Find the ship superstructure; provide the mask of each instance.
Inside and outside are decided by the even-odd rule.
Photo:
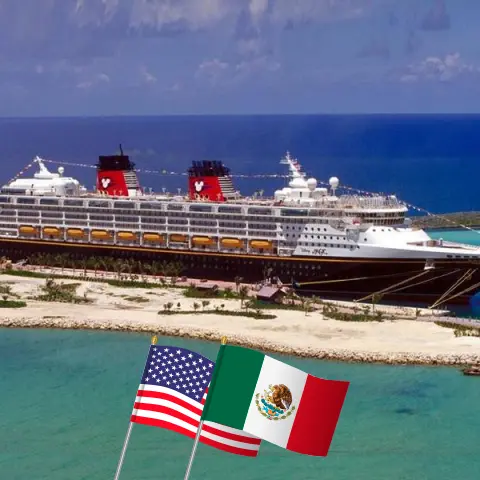
[[[394,196],[338,195],[339,181],[335,176],[330,179],[328,187],[319,187],[316,179],[307,177],[297,160],[288,153],[281,161],[289,168],[289,185],[276,191],[272,199],[257,196],[245,197],[235,190],[229,169],[217,161],[194,162],[188,173],[188,195],[146,194],[142,191],[132,161],[123,153],[119,155],[101,156],[97,165],[96,192],[88,192],[74,178],[66,177],[62,166],[56,174],[49,172],[41,158],[35,158],[39,171],[33,178],[16,180],[4,186],[0,193],[0,247],[5,255],[24,258],[34,251],[68,251],[92,255],[171,259],[182,263],[186,275],[215,279],[233,279],[236,275],[253,282],[264,279],[265,273],[283,283],[293,283],[305,289],[359,297],[397,282],[404,286],[399,289],[402,294],[438,297],[466,270],[472,270],[470,283],[476,280],[476,266],[480,258],[480,248],[433,240],[422,230],[409,227],[406,219],[407,207]]]

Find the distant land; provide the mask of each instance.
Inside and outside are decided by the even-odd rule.
[[[471,212],[458,212],[434,215],[426,216],[419,216],[412,218],[412,225],[419,228],[440,229],[449,229],[462,228],[462,226],[475,227],[480,227],[480,211],[473,211]]]

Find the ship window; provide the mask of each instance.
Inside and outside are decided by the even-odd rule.
[[[0,203],[9,203],[9,197],[0,197]]]
[[[140,208],[143,209],[160,209],[162,208],[162,204],[160,203],[143,203],[143,201],[140,205]]]
[[[128,202],[124,201],[118,202],[114,202],[114,208],[125,209],[134,209],[135,207],[134,202]]]
[[[105,208],[109,208],[110,206],[110,205],[108,201],[96,200],[91,200],[89,203],[89,207]]]
[[[58,199],[47,198],[43,198],[41,199],[40,200],[40,204],[43,205],[58,205]]]
[[[180,211],[183,210],[183,205],[179,204],[169,204],[167,207],[168,210]]]
[[[189,210],[192,212],[210,212],[212,211],[212,207],[209,205],[202,205],[199,204],[195,205],[190,205],[190,206]]]
[[[22,204],[33,204],[35,203],[35,199],[34,198],[24,197],[20,197],[18,198],[17,199],[17,203]]]
[[[223,206],[219,206],[218,209],[218,213],[234,213],[241,214],[241,207]]]
[[[83,200],[77,200],[69,199],[65,199],[64,202],[64,206],[83,206]]]
[[[251,215],[271,215],[272,213],[271,209],[261,208],[249,208],[248,210],[248,214]]]

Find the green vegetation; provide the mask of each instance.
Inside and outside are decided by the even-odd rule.
[[[364,307],[363,313],[359,313],[359,309],[356,309],[353,313],[340,311],[336,306],[329,304],[324,304],[322,312],[325,317],[330,318],[335,320],[357,322],[382,322],[384,319],[384,315],[381,311],[376,311],[375,314],[370,314],[369,311],[370,310],[368,306]]]
[[[463,225],[471,227],[474,226],[480,226],[480,212],[474,212],[460,212],[436,215],[423,216],[419,216],[412,219],[413,220],[412,225],[421,228],[451,228],[457,226]]]
[[[0,296],[5,299],[9,297],[13,297],[18,298],[20,296],[12,291],[12,287],[10,284],[6,283],[0,283]]]
[[[453,329],[455,337],[469,336],[480,337],[480,326],[467,325],[457,324],[453,322],[443,321],[436,321],[435,324],[442,327],[447,328]]]
[[[26,305],[28,304],[24,301],[4,299],[0,300],[0,308],[20,308],[28,306]]]
[[[211,309],[205,310],[204,308],[201,313],[206,314],[213,314],[229,316],[243,317],[247,317],[257,319],[274,319],[277,317],[272,314],[266,314],[256,311],[252,312],[246,311],[245,312],[239,311],[224,310],[219,308]],[[198,309],[182,311],[178,310],[172,310],[173,305],[172,303],[172,307],[168,306],[170,304],[164,304],[164,311],[160,311],[157,313],[161,315],[190,314],[198,314]]]
[[[125,298],[123,299],[130,302],[139,303],[148,303],[149,301],[150,300],[146,298],[141,296],[130,296],[126,295],[122,297]]]
[[[74,304],[87,303],[91,303],[91,300],[87,296],[86,291],[83,296],[78,296],[76,293],[79,283],[72,283],[68,284],[55,282],[53,278],[47,278],[44,286],[40,286],[42,293],[33,299],[37,300],[49,302],[76,303]]]
[[[67,268],[83,271],[83,275],[87,276],[87,270],[93,270],[94,277],[97,277],[99,271],[114,272],[117,276],[117,280],[134,282],[137,280],[147,283],[147,274],[156,277],[161,276],[170,278],[170,283],[174,285],[181,274],[183,270],[182,264],[178,262],[155,261],[147,262],[140,261],[129,258],[125,259],[106,257],[80,257],[69,254],[48,254],[40,253],[31,256],[28,260],[30,264],[34,265],[55,267],[60,268],[62,273]],[[42,278],[42,274],[38,272],[33,272],[21,271],[22,273],[12,273],[30,277],[38,277]],[[4,273],[11,273],[13,272],[7,271]]]

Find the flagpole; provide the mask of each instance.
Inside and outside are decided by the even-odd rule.
[[[122,469],[125,456],[127,448],[129,443],[130,437],[133,427],[133,422],[130,422],[129,425],[125,438],[123,446],[115,475],[114,480],[118,480]]]
[[[184,480],[188,480],[190,475],[191,470],[195,456],[200,437],[204,421],[200,420],[198,428],[196,434],[193,447],[192,450],[187,467],[185,475]],[[221,345],[226,345],[227,341],[227,337],[223,336],[221,339]]]
[[[129,444],[130,438],[134,423],[130,421],[127,431],[122,449],[117,467],[115,475],[114,480],[118,480],[120,476],[123,466],[123,464],[127,449]],[[156,345],[158,339],[156,335],[153,335],[151,339],[151,345]]]

